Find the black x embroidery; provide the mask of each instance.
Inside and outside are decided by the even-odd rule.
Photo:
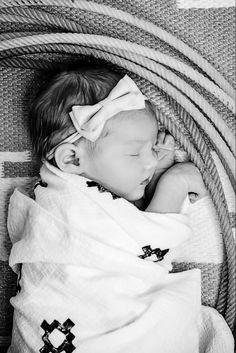
[[[120,198],[120,197],[113,193],[108,190],[101,185],[96,182],[92,181],[87,181],[86,183],[88,187],[97,187],[99,191],[99,192],[103,193],[104,192],[109,192],[112,196],[113,200],[118,199],[116,198]]]
[[[56,320],[55,320],[50,324],[49,325],[45,319],[42,323],[41,326],[45,332],[42,338],[44,345],[39,351],[41,353],[58,353],[63,352],[70,353],[74,351],[75,347],[72,343],[72,342],[75,337],[70,331],[74,324],[70,319],[68,319],[62,324],[61,324]],[[49,338],[50,334],[56,329],[61,332],[65,335],[65,339],[60,346],[57,347],[57,348],[53,346]]]
[[[169,252],[169,249],[160,250],[162,249],[159,248],[153,249],[152,250],[150,245],[149,245],[142,247],[142,249],[144,253],[143,255],[139,255],[140,258],[145,259],[146,257],[150,257],[151,255],[155,254],[157,258],[154,262],[158,262],[163,260],[164,256]]]

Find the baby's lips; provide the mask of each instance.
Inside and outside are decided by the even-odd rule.
[[[142,181],[140,184],[143,185],[148,185],[150,182],[153,176],[154,175],[150,176]]]
[[[148,179],[143,180],[140,184],[143,185],[148,185],[149,182]]]

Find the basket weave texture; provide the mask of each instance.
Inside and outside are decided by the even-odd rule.
[[[174,136],[181,149],[185,150],[189,159],[199,168],[214,205],[216,216],[215,222],[219,228],[219,238],[212,242],[209,234],[204,245],[204,233],[202,239],[195,243],[195,252],[201,253],[201,257],[193,256],[193,260],[184,258],[174,264],[174,271],[180,271],[196,267],[202,270],[202,303],[216,308],[225,318],[232,331],[235,325],[236,303],[236,280],[235,275],[236,263],[234,235],[235,223],[235,198],[234,194],[235,182],[235,89],[236,84],[235,67],[235,8],[185,9],[178,9],[175,0],[132,0],[120,1],[110,0],[86,1],[9,0],[0,2],[0,192],[0,230],[0,267],[2,275],[0,279],[0,347],[8,347],[10,340],[12,321],[12,310],[8,299],[16,293],[16,278],[8,266],[8,254],[11,246],[6,227],[7,209],[10,195],[15,187],[23,187],[30,192],[38,174],[38,162],[32,152],[27,127],[28,108],[38,88],[51,74],[64,69],[73,68],[84,62],[105,64],[115,70],[129,75],[158,110],[161,125]],[[199,215],[199,222],[207,222],[203,215]]]

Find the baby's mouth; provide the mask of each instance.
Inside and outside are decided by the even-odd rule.
[[[146,186],[147,185],[148,185],[151,179],[151,177],[150,177],[146,179],[139,184]]]

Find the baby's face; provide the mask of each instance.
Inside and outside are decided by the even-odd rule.
[[[110,191],[130,201],[138,200],[143,196],[145,188],[152,177],[157,165],[157,158],[156,153],[153,148],[156,143],[158,128],[157,122],[155,116],[146,110],[137,110],[128,112],[122,112],[118,114],[109,121],[110,125],[109,132],[106,136],[101,138],[95,152],[88,151],[83,161],[85,174],[84,175],[93,180],[98,182]]]

